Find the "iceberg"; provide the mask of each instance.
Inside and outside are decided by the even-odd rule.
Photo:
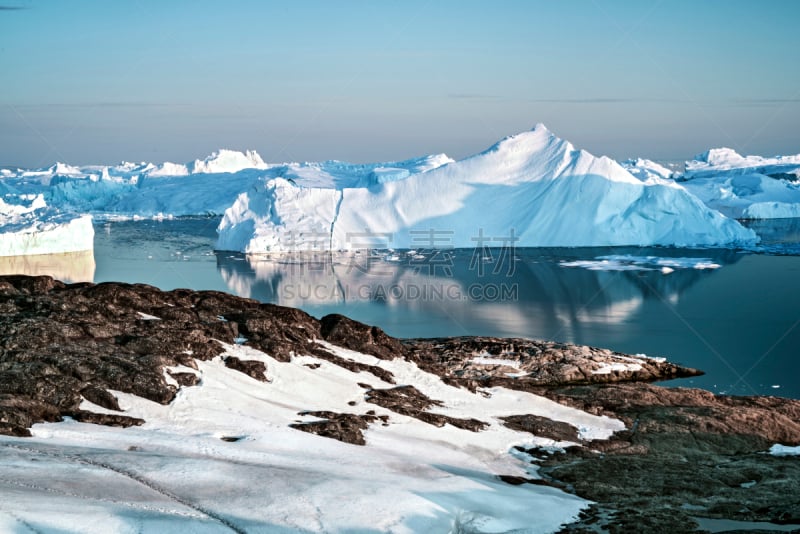
[[[327,208],[323,196],[346,187],[368,187],[397,180],[453,162],[443,154],[396,162],[368,164],[353,164],[341,162],[266,164],[256,151],[241,152],[221,149],[204,158],[185,164],[167,162],[160,164],[123,162],[114,166],[72,166],[61,162],[39,170],[0,169],[0,232],[2,236],[1,255],[48,254],[92,249],[91,218],[102,219],[171,218],[175,217],[221,215],[234,204],[243,192],[254,194],[265,180],[278,179],[288,183],[314,183],[329,189],[327,193],[307,199],[307,209],[317,209],[310,202],[320,202],[319,210],[322,215]],[[319,230],[329,232],[330,227]]]
[[[221,149],[203,160],[196,160],[191,166],[193,174],[203,173],[207,174],[230,173],[235,173],[245,169],[267,169],[267,165],[256,151],[249,150],[244,153],[231,150]]]
[[[243,152],[220,150],[206,158],[185,165],[166,162],[161,164],[124,162],[115,166],[91,166],[73,167],[60,163],[44,169],[21,171],[6,170],[0,183],[0,195],[7,188],[16,195],[42,195],[47,204],[67,213],[91,214],[96,218],[155,218],[189,216],[221,215],[235,200],[240,192],[248,189],[269,167],[255,151]]]
[[[708,206],[730,217],[745,219],[762,219],[800,217],[800,154],[767,158],[759,156],[743,156],[728,147],[709,150],[686,163],[686,171],[677,178],[682,186],[699,198]]]
[[[22,197],[19,203],[8,203],[0,198],[0,257],[65,253],[92,250],[94,234],[91,216],[64,213],[47,205],[42,195],[37,195],[31,199]]]
[[[160,164],[123,162],[115,166],[89,166],[75,167],[60,163],[42,169],[28,170],[3,169],[0,178],[0,196],[42,195],[48,205],[56,207],[65,212],[90,213],[97,219],[144,218],[221,215],[232,206],[242,192],[251,191],[266,179],[282,178],[291,183],[315,184],[324,188],[366,187],[406,178],[410,175],[432,169],[454,161],[442,154],[422,157],[398,162],[357,164],[335,161],[316,163],[293,163],[267,164],[256,151],[241,152],[222,149],[205,158],[184,164],[165,162]]]
[[[371,181],[352,175],[338,178],[322,167],[306,174],[297,172],[260,180],[253,189],[240,193],[234,203],[227,209],[219,226],[218,249],[254,253],[287,252],[299,250],[351,250],[373,248],[465,248],[518,246],[709,245],[750,244],[757,240],[755,233],[707,206],[681,186],[667,180],[646,183],[634,177],[618,163],[606,157],[596,157],[559,138],[541,124],[530,131],[506,138],[487,150],[463,160],[401,173],[389,173],[390,179],[381,180],[384,165],[372,167]]]

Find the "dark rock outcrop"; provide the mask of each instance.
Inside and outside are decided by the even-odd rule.
[[[271,305],[212,291],[197,292],[183,289],[166,292],[147,285],[114,283],[67,285],[48,277],[0,276],[0,434],[28,435],[27,429],[36,422],[57,421],[66,414],[83,420],[116,425],[138,424],[123,418],[88,416],[79,410],[83,399],[111,410],[121,410],[110,389],[134,394],[162,404],[170,403],[178,390],[165,379],[165,368],[181,365],[196,369],[196,360],[209,360],[225,352],[219,341],[231,343],[239,336],[247,336],[248,344],[279,359],[288,359],[292,351],[309,353],[320,348],[313,340],[320,337],[318,320],[298,310]],[[227,364],[257,379],[264,380],[264,363],[228,359]],[[199,377],[191,372],[167,372],[182,387],[199,383]]]
[[[365,400],[370,403],[378,405],[400,414],[416,418],[429,424],[439,427],[449,424],[456,427],[476,432],[484,429],[489,424],[473,418],[466,419],[453,417],[428,411],[431,407],[444,406],[441,401],[431,399],[411,385],[384,389],[369,389],[365,395]]]
[[[577,428],[569,423],[551,420],[545,417],[528,414],[524,415],[514,415],[501,418],[504,425],[512,429],[524,432],[528,432],[536,436],[548,438],[557,441],[567,441],[576,442],[580,441]]]
[[[87,423],[99,424],[107,426],[121,427],[126,428],[132,426],[138,426],[144,423],[143,419],[117,414],[109,414],[99,413],[83,410],[79,410],[69,413],[69,416],[77,421]]]
[[[226,367],[236,370],[253,378],[264,383],[268,381],[266,374],[267,368],[265,362],[254,360],[241,360],[240,358],[233,356],[229,356],[224,359]]]
[[[381,359],[392,359],[406,355],[406,349],[400,341],[387,335],[380,328],[363,324],[338,314],[331,314],[322,318],[320,322],[320,332],[323,339],[339,346],[363,353],[372,355]]]
[[[557,388],[542,392],[561,403],[624,420],[628,430],[614,434],[611,439],[591,442],[584,447],[569,447],[564,453],[542,454],[531,451],[534,461],[542,466],[539,473],[556,486],[597,502],[577,523],[565,527],[563,532],[580,532],[601,526],[612,531],[692,532],[697,528],[695,517],[796,524],[800,530],[800,462],[795,458],[774,457],[764,453],[773,443],[800,444],[800,401],[770,397],[729,397],[695,389],[663,388],[648,384],[625,383]]]
[[[292,428],[356,445],[365,445],[366,443],[362,432],[367,429],[371,423],[378,421],[386,422],[389,418],[385,416],[378,416],[373,413],[361,414],[336,413],[328,411],[305,411],[298,415],[317,417],[323,420],[291,424]]]
[[[403,340],[408,358],[417,362],[420,366],[452,383],[471,388],[500,386],[524,390],[537,386],[549,386],[606,383],[651,381],[702,375],[701,371],[681,366],[659,359],[633,356],[594,347],[536,340],[477,337]]]
[[[390,371],[375,365],[371,365],[343,358],[334,354],[325,348],[318,346],[309,349],[309,354],[323,360],[327,361],[356,373],[361,372],[366,372],[388,383],[392,384],[396,383],[394,377]]]

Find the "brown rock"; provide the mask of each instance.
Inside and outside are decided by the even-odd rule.
[[[229,356],[224,359],[226,367],[239,371],[259,381],[264,382],[268,382],[266,375],[267,368],[265,362],[254,360],[242,360],[234,356]]]
[[[325,420],[303,423],[290,424],[290,427],[310,433],[338,440],[347,443],[365,446],[366,442],[362,432],[368,428],[370,422],[374,421],[379,418],[373,415],[338,413],[327,411],[308,411],[299,413],[299,415],[318,417]]]
[[[575,442],[579,441],[578,430],[575,426],[565,422],[556,421],[543,417],[529,414],[527,415],[515,415],[500,418],[505,426],[518,431],[528,432],[538,437],[542,437],[552,439],[556,441],[570,441]]]
[[[427,411],[429,408],[444,405],[441,401],[431,399],[411,385],[407,385],[386,389],[370,389],[365,395],[365,400],[370,403],[376,404],[400,414],[416,418],[434,426],[441,427],[448,423],[456,427],[476,432],[484,429],[489,424],[473,418],[467,419],[456,418]]]
[[[121,427],[126,428],[132,426],[139,426],[145,423],[143,419],[116,414],[105,414],[82,410],[78,410],[67,414],[77,421],[85,423],[101,424],[107,426]]]
[[[392,359],[405,356],[406,351],[404,345],[398,340],[389,336],[378,327],[363,324],[338,314],[332,314],[324,317],[320,320],[320,332],[322,339],[334,344],[359,352],[372,355],[381,359]]]

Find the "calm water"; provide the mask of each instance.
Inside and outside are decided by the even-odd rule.
[[[800,221],[761,222],[753,225],[766,241],[759,252],[722,249],[616,248],[482,250],[411,254],[294,255],[277,258],[249,258],[238,254],[213,252],[217,219],[99,223],[96,228],[93,281],[143,282],[167,289],[179,287],[222,290],[264,301],[299,307],[316,316],[337,312],[380,326],[393,336],[410,337],[473,335],[518,336],[549,339],[606,347],[625,352],[659,356],[707,371],[707,376],[672,383],[737,394],[770,394],[800,398],[800,246]],[[56,263],[1,266],[5,271],[54,272],[64,278],[91,278],[90,260],[72,257]]]

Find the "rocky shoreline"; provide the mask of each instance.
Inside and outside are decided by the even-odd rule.
[[[168,405],[182,388],[198,386],[197,363],[219,357],[226,351],[220,342],[251,346],[284,363],[303,353],[396,386],[381,389],[364,382],[364,401],[438,427],[449,425],[479,433],[487,423],[478,418],[460,419],[434,412],[439,400],[428,398],[411,384],[398,384],[386,368],[343,358],[328,348],[333,345],[385,360],[404,358],[448,383],[479,392],[491,386],[526,391],[590,413],[621,419],[627,428],[606,440],[582,441],[577,427],[524,412],[503,418],[506,427],[574,445],[565,449],[520,449],[515,452],[536,466],[543,480],[506,476],[505,482],[548,484],[597,502],[579,520],[562,531],[661,532],[697,531],[701,518],[800,526],[800,464],[797,457],[776,457],[763,453],[773,444],[800,445],[800,401],[771,397],[728,397],[694,389],[657,387],[649,382],[701,373],[662,360],[563,343],[477,337],[398,341],[376,328],[333,314],[317,320],[301,311],[216,292],[183,290],[163,292],[151,286],[114,283],[67,285],[48,277],[0,276],[0,434],[27,437],[33,424],[70,417],[78,421],[117,426],[141,425],[144,420],[124,414],[112,391],[128,393]],[[295,424],[291,427],[358,445],[365,444],[364,431],[371,425],[387,424],[385,416],[314,411],[315,421]],[[271,370],[263,362],[227,356],[226,367],[268,383]],[[85,400],[105,409],[102,413],[85,409]]]

